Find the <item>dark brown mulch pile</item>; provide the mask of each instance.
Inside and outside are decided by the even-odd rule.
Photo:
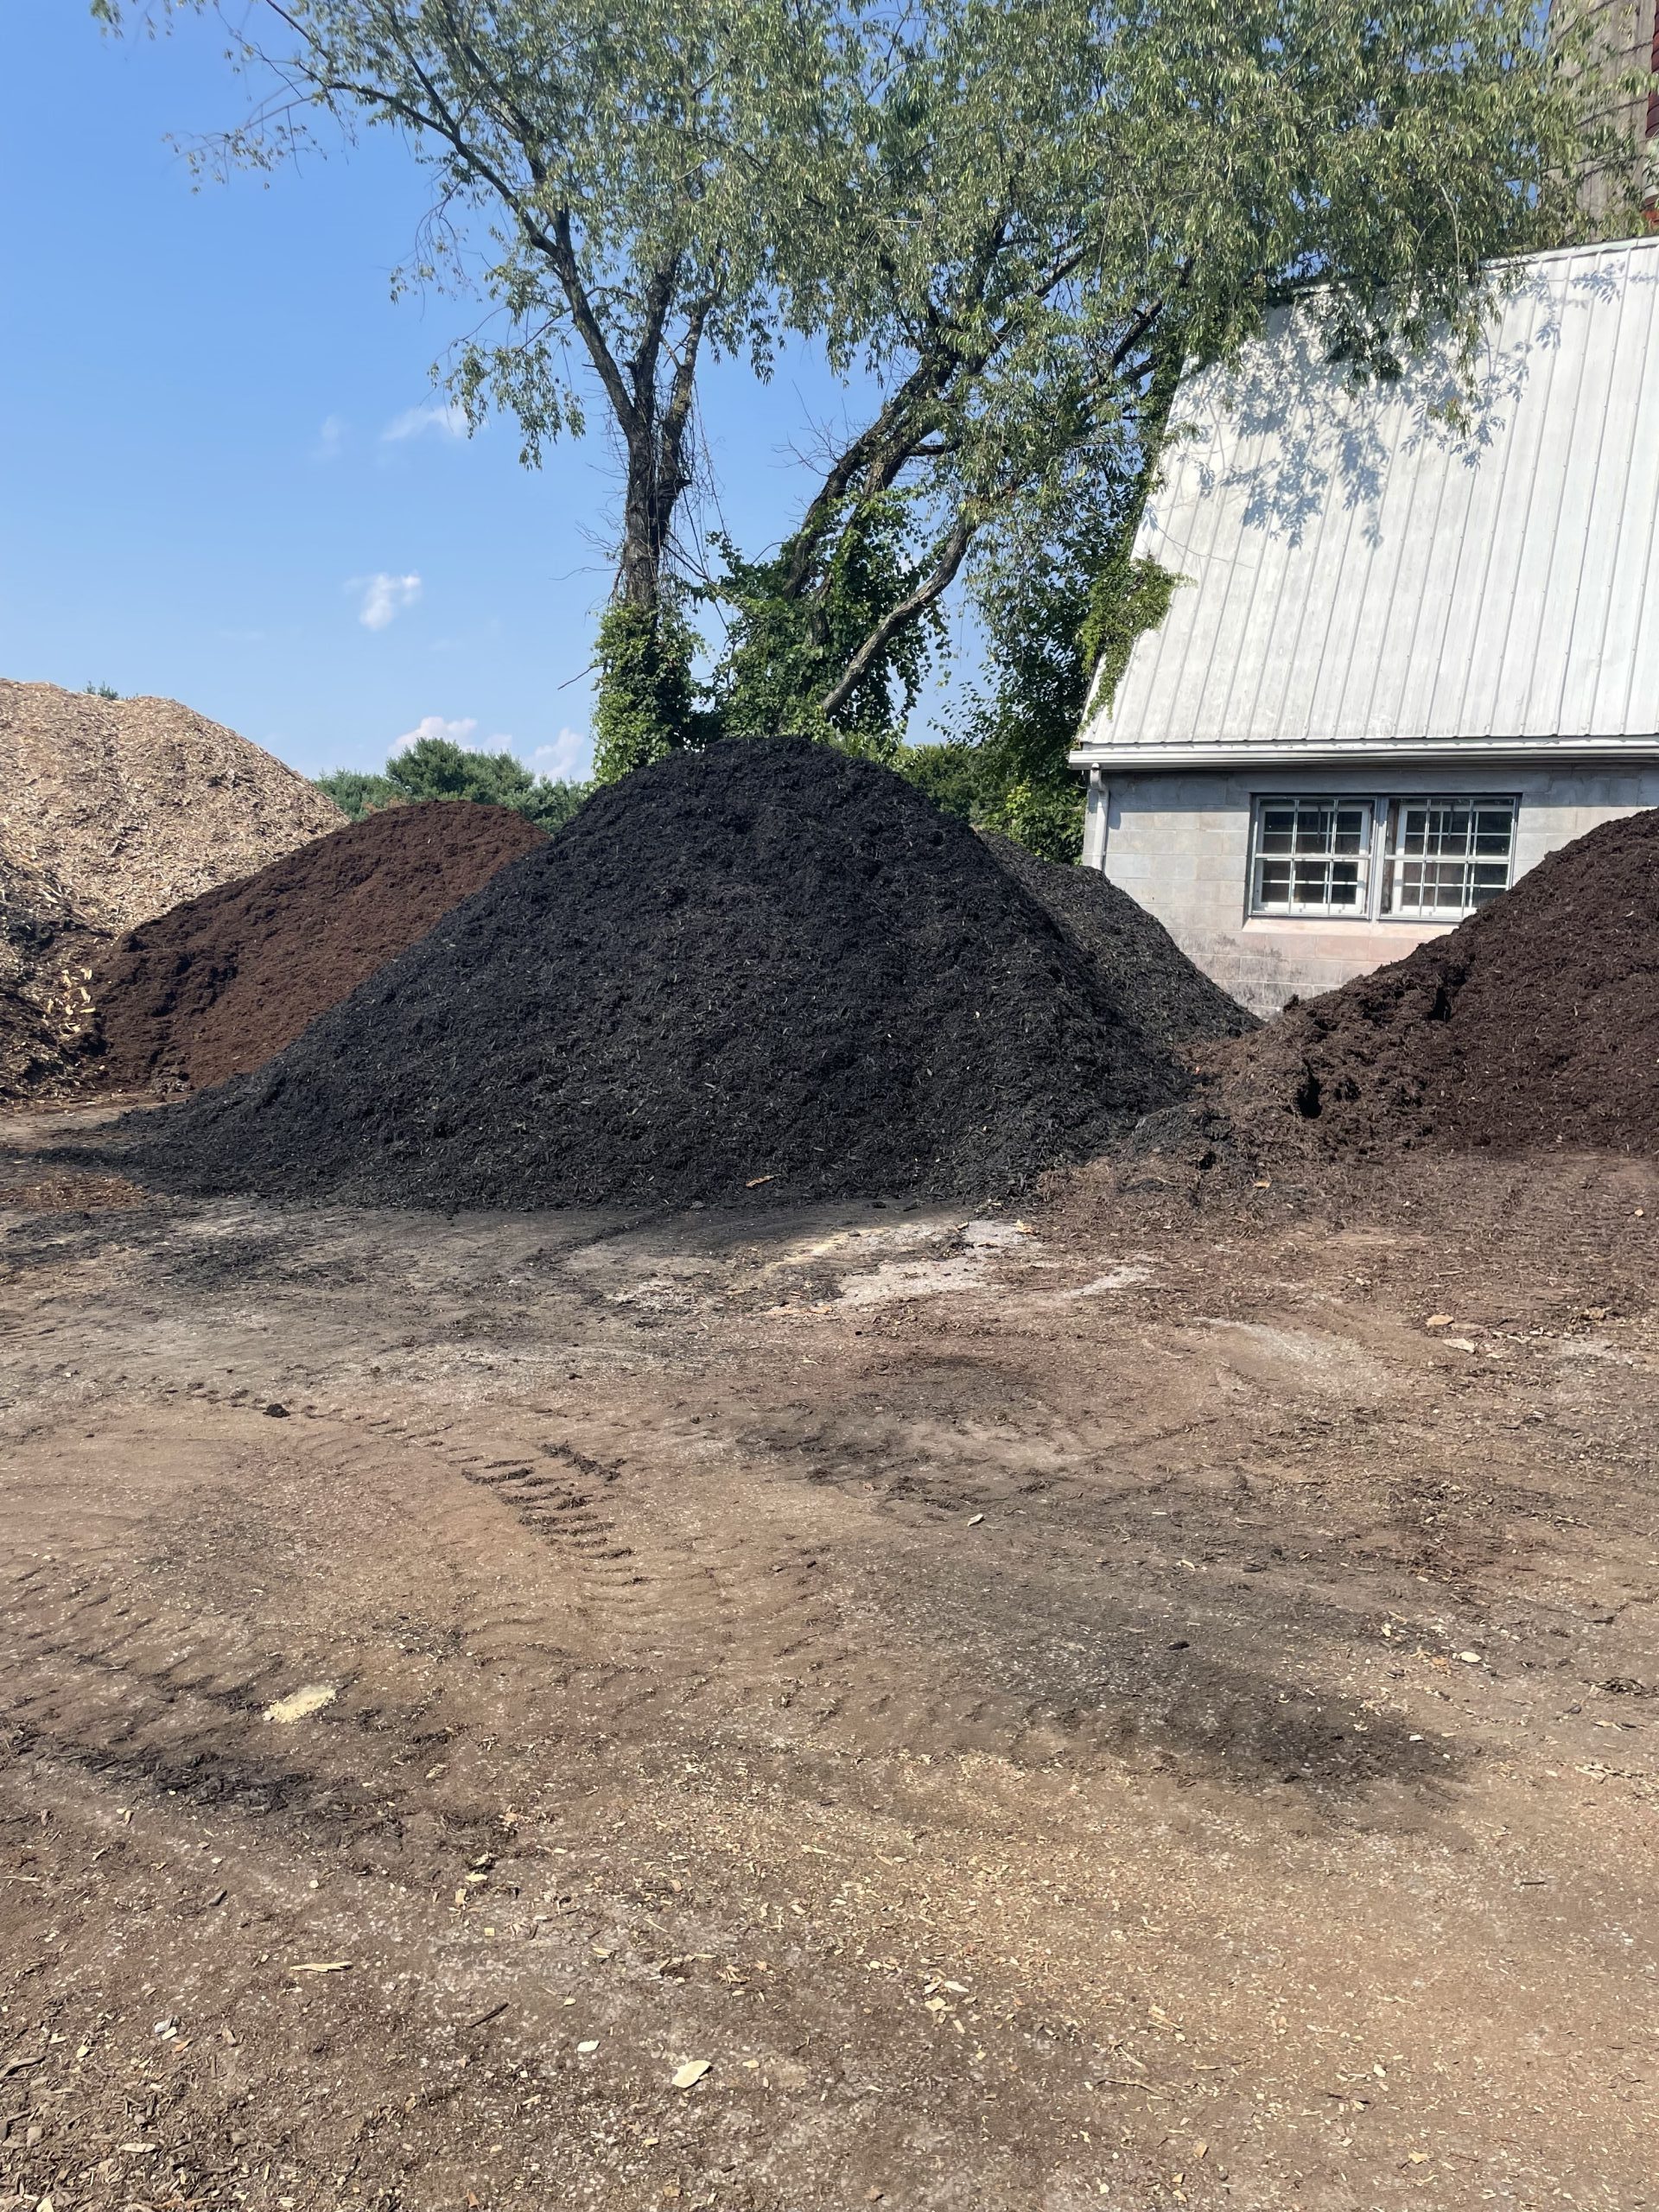
[[[1259,1027],[1258,1020],[1187,958],[1161,923],[1096,868],[1062,865],[1039,858],[1012,841],[993,832],[980,833],[999,860],[1076,941],[1109,987],[1120,1009],[1147,1034],[1172,1045],[1243,1035]]]
[[[470,803],[436,801],[384,810],[306,844],[248,878],[207,892],[129,931],[105,953],[93,976],[100,1055],[92,1065],[99,1085],[111,1089],[204,1087],[261,1065],[512,860],[547,842],[543,832],[509,809]]]
[[[1491,906],[1399,962],[1286,1012],[1256,1035],[1229,1049],[1210,1096],[1242,1135],[1271,1140],[1290,1134],[1330,1154],[1418,1144],[1515,1153],[1545,1145],[1649,1155],[1659,1150],[1659,810],[1607,823],[1548,857]]]
[[[445,1207],[789,1202],[860,1192],[983,1198],[1023,1187],[1052,1161],[1084,1157],[1186,1086],[1175,1058],[1128,1020],[1077,947],[969,830],[895,775],[819,745],[734,742],[664,761],[597,794],[557,839],[513,864],[259,1071],[124,1126],[123,1163],[162,1186]]]

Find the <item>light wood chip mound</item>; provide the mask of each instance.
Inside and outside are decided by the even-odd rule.
[[[148,696],[111,701],[48,684],[0,681],[0,851],[58,880],[89,926],[118,932],[220,883],[238,879],[344,823],[342,812],[306,778],[248,741],[174,701]]]
[[[344,814],[308,779],[248,741],[171,700],[149,697],[110,701],[45,683],[0,681],[0,1099],[52,1097],[75,1087],[80,1047],[92,1018],[92,963],[111,938],[208,889],[247,875],[344,823]]]

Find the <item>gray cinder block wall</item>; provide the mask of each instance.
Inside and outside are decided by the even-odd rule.
[[[1369,798],[1471,791],[1514,795],[1518,801],[1513,874],[1517,878],[1549,852],[1607,820],[1659,804],[1659,766],[1624,772],[1502,766],[1484,761],[1471,772],[1404,774],[1373,767],[1366,772],[1206,772],[1124,774],[1091,783],[1084,856],[1160,920],[1191,958],[1254,1012],[1273,1014],[1294,996],[1310,997],[1393,960],[1453,926],[1409,920],[1253,918],[1248,913],[1250,829],[1255,799],[1274,792]]]

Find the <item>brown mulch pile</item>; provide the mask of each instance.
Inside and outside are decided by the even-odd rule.
[[[1247,1142],[1295,1141],[1327,1155],[1356,1154],[1412,1145],[1515,1153],[1546,1145],[1650,1155],[1659,1149],[1659,810],[1605,824],[1549,856],[1488,908],[1399,962],[1287,1011],[1255,1035],[1224,1048],[1208,1098]]]
[[[262,1065],[512,861],[546,842],[544,832],[510,809],[471,803],[437,801],[386,809],[311,842],[243,880],[205,893],[127,933],[99,963],[93,988],[98,1007],[98,1083],[109,1088],[201,1088]]]

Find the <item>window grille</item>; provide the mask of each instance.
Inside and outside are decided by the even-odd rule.
[[[1398,918],[1442,920],[1467,915],[1504,892],[1510,883],[1516,809],[1513,798],[1463,797],[1400,798],[1390,804],[1388,847],[1382,887],[1381,912]]]
[[[1367,803],[1330,798],[1263,797],[1256,802],[1249,906],[1252,913],[1301,916],[1363,916],[1368,910],[1372,810]]]

